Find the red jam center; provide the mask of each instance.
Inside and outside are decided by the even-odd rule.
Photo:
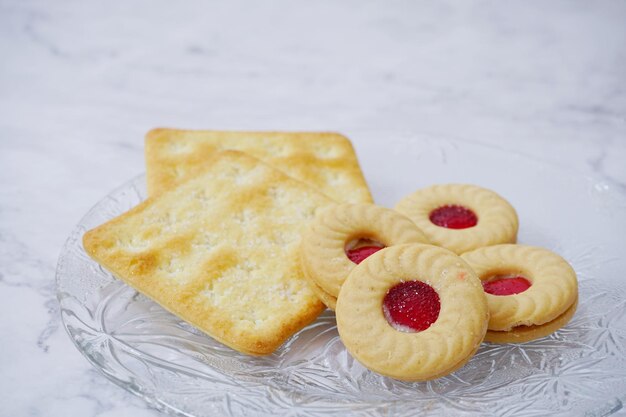
[[[364,246],[362,247],[354,248],[346,251],[347,256],[353,263],[358,264],[364,260],[371,255],[384,248],[385,247],[373,246]]]
[[[523,292],[529,288],[530,288],[531,284],[527,279],[521,276],[509,276],[505,277],[496,277],[493,279],[482,282],[484,291],[490,294],[498,296],[514,295]]]
[[[471,210],[462,206],[456,205],[446,205],[433,210],[430,214],[429,218],[431,222],[438,226],[453,229],[463,229],[472,227],[476,225],[478,221],[476,214]]]
[[[436,291],[429,285],[420,281],[408,281],[397,284],[388,291],[383,300],[383,312],[388,322],[397,330],[405,332],[419,332],[427,329],[437,320],[440,310],[440,300]]]

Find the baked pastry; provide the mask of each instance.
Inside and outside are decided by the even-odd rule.
[[[405,197],[396,205],[395,210],[407,216],[426,234],[433,244],[444,247],[458,254],[481,247],[503,243],[516,243],[518,227],[518,217],[513,207],[504,199],[494,192],[478,186],[462,184],[444,184],[431,186],[417,191]]]
[[[454,371],[466,363],[477,350],[487,330],[488,316],[487,302],[479,280],[473,271],[460,257],[443,248],[420,244],[408,244],[386,248],[372,255],[354,268],[342,286],[337,302],[336,315],[339,334],[348,351],[367,368],[384,375],[407,381],[420,381],[438,378]]]
[[[486,293],[490,312],[489,329],[485,340],[499,343],[512,342],[523,342],[543,337],[557,330],[568,322],[575,312],[578,298],[578,290],[576,274],[569,264],[558,255],[546,249],[524,245],[505,244],[481,248],[460,255],[474,270],[481,280]]]
[[[115,275],[171,312],[205,332],[217,340],[241,352],[254,355],[270,354],[291,335],[315,319],[324,308],[304,277],[299,264],[299,252],[302,229],[314,216],[318,208],[333,202],[325,195],[246,154],[234,151],[212,153],[208,158],[204,171],[182,184],[148,199],[128,212],[86,233],[83,240],[87,253]]]
[[[575,302],[562,314],[553,320],[541,325],[533,325],[527,326],[523,325],[515,327],[508,331],[500,331],[488,330],[485,336],[485,341],[493,343],[523,343],[545,337],[555,332],[566,325],[572,318],[577,310],[578,302],[578,297]]]
[[[302,240],[301,261],[305,276],[313,282],[316,288],[316,292],[329,308],[333,309],[342,284],[355,266],[368,256],[384,247],[400,244],[413,243],[430,243],[423,232],[406,217],[392,210],[372,204],[340,204],[329,206],[319,210],[315,218],[306,229]]]
[[[335,310],[337,301],[337,297],[330,294],[325,291],[318,285],[314,281],[307,277],[310,285],[314,292],[320,300],[324,303],[326,307],[332,310]],[[305,277],[307,276],[305,273]]]
[[[373,201],[351,143],[346,137],[337,133],[201,131],[169,129],[153,129],[146,135],[145,148],[148,191],[150,196],[170,188],[193,175],[207,165],[210,157],[215,151],[228,149],[245,152],[261,160],[291,176],[310,185],[339,202],[368,203]]]

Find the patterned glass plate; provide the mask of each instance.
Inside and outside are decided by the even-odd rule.
[[[76,347],[108,378],[163,411],[183,416],[273,416],[278,415],[323,416],[329,413],[362,416],[437,415],[520,415],[604,416],[622,412],[626,396],[626,198],[613,186],[523,155],[483,145],[405,134],[376,134],[369,132],[352,135],[364,171],[379,205],[392,206],[405,194],[429,184],[451,182],[475,183],[498,191],[517,208],[520,218],[519,242],[546,247],[564,256],[575,267],[580,283],[580,303],[576,315],[567,326],[549,337],[524,344],[484,344],[467,365],[447,377],[424,383],[403,383],[371,373],[350,357],[338,337],[333,313],[327,311],[314,323],[300,332],[269,357],[250,357],[235,352],[183,322],[116,279],[86,255],[81,244],[83,232],[131,208],[145,198],[144,176],[135,178],[104,198],[84,217],[69,238],[61,254],[57,272],[58,295],[64,324]]]

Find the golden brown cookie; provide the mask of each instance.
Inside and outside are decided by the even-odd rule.
[[[326,307],[334,311],[336,307],[337,298],[331,295],[326,292],[313,281],[307,277],[309,283],[311,288],[314,292],[317,297],[326,305]]]
[[[302,230],[314,217],[317,208],[334,203],[323,194],[246,154],[234,151],[213,153],[204,171],[185,183],[150,198],[128,212],[86,233],[83,240],[87,253],[115,275],[165,308],[221,342],[241,352],[255,355],[270,354],[289,337],[315,319],[324,308],[304,277],[298,260]]]
[[[542,325],[524,326],[518,326],[509,331],[498,331],[488,330],[485,336],[485,341],[495,343],[522,343],[542,338],[551,334],[563,327],[568,323],[575,314],[578,304],[578,298],[564,313],[553,320]]]
[[[408,244],[386,248],[374,254],[353,269],[341,289],[337,302],[336,315],[339,334],[348,351],[367,368],[387,376],[408,381],[422,381],[440,377],[454,371],[468,361],[478,348],[487,330],[488,312],[485,294],[475,273],[462,259],[450,251],[436,246],[420,244]]]
[[[458,254],[481,247],[503,243],[515,243],[518,229],[518,217],[513,207],[504,199],[493,191],[473,185],[459,184],[444,184],[431,186],[417,191],[405,197],[396,205],[395,210],[409,217],[428,237],[432,243],[446,248]]]
[[[406,217],[392,210],[371,204],[341,204],[329,206],[318,211],[315,218],[307,228],[302,238],[301,262],[305,275],[330,297],[336,298],[343,282],[358,262],[382,247],[408,243],[430,243],[425,235]],[[353,245],[364,241],[373,241],[368,245]]]
[[[193,176],[200,170],[207,166],[212,155],[221,150],[235,150],[247,153],[280,170],[293,178],[307,183],[338,202],[369,203],[373,201],[350,140],[341,134],[329,132],[263,132],[160,129],[151,130],[146,136],[145,147],[147,184],[149,195],[154,195],[172,187]]]
[[[516,339],[513,333],[506,339],[502,333],[493,334],[490,339],[494,341],[514,340],[526,341],[546,335],[556,330],[569,320],[568,309],[573,314],[578,294],[576,274],[568,263],[558,255],[546,249],[524,245],[505,244],[481,248],[460,255],[474,270],[481,280],[486,293],[490,312],[489,330],[499,332],[515,332],[520,336]]]

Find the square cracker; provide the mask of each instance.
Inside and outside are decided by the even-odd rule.
[[[236,151],[214,152],[207,160],[203,171],[179,186],[148,199],[129,211],[86,233],[83,238],[83,244],[88,254],[118,277],[171,312],[236,350],[253,355],[270,354],[291,335],[315,319],[324,307],[309,286],[300,269],[298,251],[302,228],[313,218],[317,208],[332,203],[325,195],[246,154]]]
[[[206,165],[210,156],[218,150],[230,149],[245,152],[281,170],[290,176],[315,187],[338,202],[371,203],[373,200],[361,170],[352,144],[346,137],[336,133],[254,132],[201,131],[167,129],[155,129],[147,133],[145,145],[148,191],[151,196],[171,187],[193,174],[197,169]]]

